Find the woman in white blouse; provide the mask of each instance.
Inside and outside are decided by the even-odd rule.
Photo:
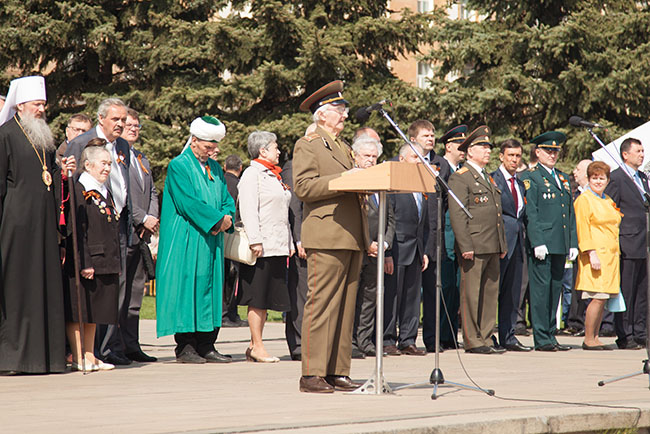
[[[278,149],[276,134],[264,131],[255,131],[248,137],[248,150],[252,160],[250,165],[244,172],[238,185],[239,192],[238,205],[244,229],[249,240],[250,247],[257,259],[256,264],[252,266],[240,264],[239,285],[241,296],[240,304],[248,306],[248,320],[252,338],[246,353],[247,361],[278,363],[278,358],[269,355],[263,344],[262,335],[268,309],[285,312],[290,310],[290,302],[286,280],[287,258],[294,253],[291,246],[293,245],[289,223],[289,203],[291,195],[288,187],[283,183],[280,175],[281,169],[278,165],[280,153]]]

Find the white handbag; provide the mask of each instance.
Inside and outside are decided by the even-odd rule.
[[[256,258],[249,246],[249,239],[244,229],[241,225],[241,223],[236,223],[233,233],[224,232],[224,254],[225,258],[252,266],[256,263]]]

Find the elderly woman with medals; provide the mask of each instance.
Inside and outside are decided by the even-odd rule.
[[[285,280],[288,256],[295,252],[290,248],[293,244],[289,222],[289,205],[291,194],[288,186],[283,183],[280,174],[282,169],[278,166],[280,153],[278,149],[276,134],[265,131],[255,131],[248,136],[248,150],[252,160],[251,164],[244,172],[238,185],[239,193],[239,208],[244,229],[249,239],[250,248],[257,259],[256,264],[252,266],[245,264],[240,264],[240,287],[242,294],[240,304],[248,306],[248,320],[251,333],[251,341],[246,352],[247,361],[272,363],[280,360],[276,357],[272,357],[267,353],[262,340],[262,333],[268,309],[285,312],[290,311],[290,302],[288,288]]]
[[[72,351],[72,370],[83,370],[82,362],[80,324],[84,329],[85,371],[111,370],[115,366],[96,359],[93,352],[96,324],[116,324],[118,319],[118,298],[120,263],[118,224],[119,217],[115,211],[112,197],[105,184],[110,173],[112,160],[109,152],[104,147],[105,139],[95,138],[88,143],[81,156],[80,165],[82,171],[75,185],[75,207],[77,228],[81,281],[80,292],[76,291],[72,241],[68,245],[66,273],[70,280],[70,290],[64,293],[65,305],[66,332]],[[77,294],[81,297],[81,316],[79,318]]]

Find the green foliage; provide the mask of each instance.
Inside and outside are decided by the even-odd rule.
[[[188,136],[189,123],[197,116],[211,114],[221,119],[227,127],[227,135],[220,145],[222,158],[234,151],[246,159],[246,137],[252,130],[265,129],[277,132],[284,160],[288,157],[294,144],[311,122],[311,115],[297,112],[303,98],[330,80],[341,79],[346,81],[346,96],[359,105],[376,101],[378,96],[393,96],[406,87],[391,74],[387,64],[404,54],[416,52],[420,43],[427,40],[428,20],[426,16],[406,12],[398,22],[389,18],[385,1],[290,1],[268,0],[253,1],[161,0],[81,1],[5,0],[0,9],[0,67],[7,72],[2,80],[5,85],[15,76],[39,73],[46,75],[50,119],[59,140],[63,139],[63,126],[70,114],[81,111],[93,116],[99,101],[106,96],[118,96],[142,114],[141,146],[152,162],[156,185],[161,188],[167,164],[180,151]],[[219,15],[230,4],[230,13]],[[346,134],[352,135],[353,126],[346,128]],[[405,96],[415,92],[408,88]]]
[[[568,127],[567,120],[574,113],[608,126],[609,130],[603,139],[607,141],[647,121],[650,110],[650,42],[650,11],[647,4],[622,0],[613,2],[571,1],[516,2],[508,0],[476,1],[468,3],[492,18],[479,23],[467,21],[452,21],[437,13],[431,33],[435,48],[425,57],[436,65],[432,86],[426,103],[436,125],[446,126],[461,121],[473,126],[485,123],[492,128],[496,141],[514,136],[526,144],[533,137],[547,130],[559,130],[568,134],[565,168],[572,162],[586,157],[598,147],[586,132]]]

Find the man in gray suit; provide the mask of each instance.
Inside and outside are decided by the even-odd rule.
[[[138,138],[141,126],[138,112],[129,108],[127,112],[127,120],[121,137],[129,143],[130,149],[130,167],[129,171],[130,185],[130,200],[132,212],[132,234],[127,248],[126,263],[126,292],[124,308],[120,311],[119,324],[119,330],[124,344],[126,357],[133,361],[142,362],[155,362],[157,359],[144,353],[139,344],[139,318],[144,292],[145,283],[148,279],[148,273],[145,267],[144,257],[147,253],[148,247],[147,243],[159,227],[159,211],[157,194],[151,172],[150,164],[144,154],[133,147]]]
[[[70,141],[65,153],[66,157],[73,155],[78,162],[83,150],[89,141],[97,137],[107,140],[106,149],[110,152],[112,159],[112,167],[107,186],[113,197],[116,210],[121,215],[119,230],[121,258],[120,286],[118,306],[121,315],[125,305],[126,295],[126,252],[128,241],[131,231],[131,218],[129,188],[130,147],[127,141],[120,137],[124,129],[127,119],[127,108],[123,101],[117,98],[107,98],[100,103],[97,112],[98,118],[97,125],[81,135]],[[106,362],[116,365],[128,365],[132,361],[124,355],[124,345],[118,333],[118,325],[100,325],[97,329],[96,339],[97,343],[95,349],[97,357]]]

